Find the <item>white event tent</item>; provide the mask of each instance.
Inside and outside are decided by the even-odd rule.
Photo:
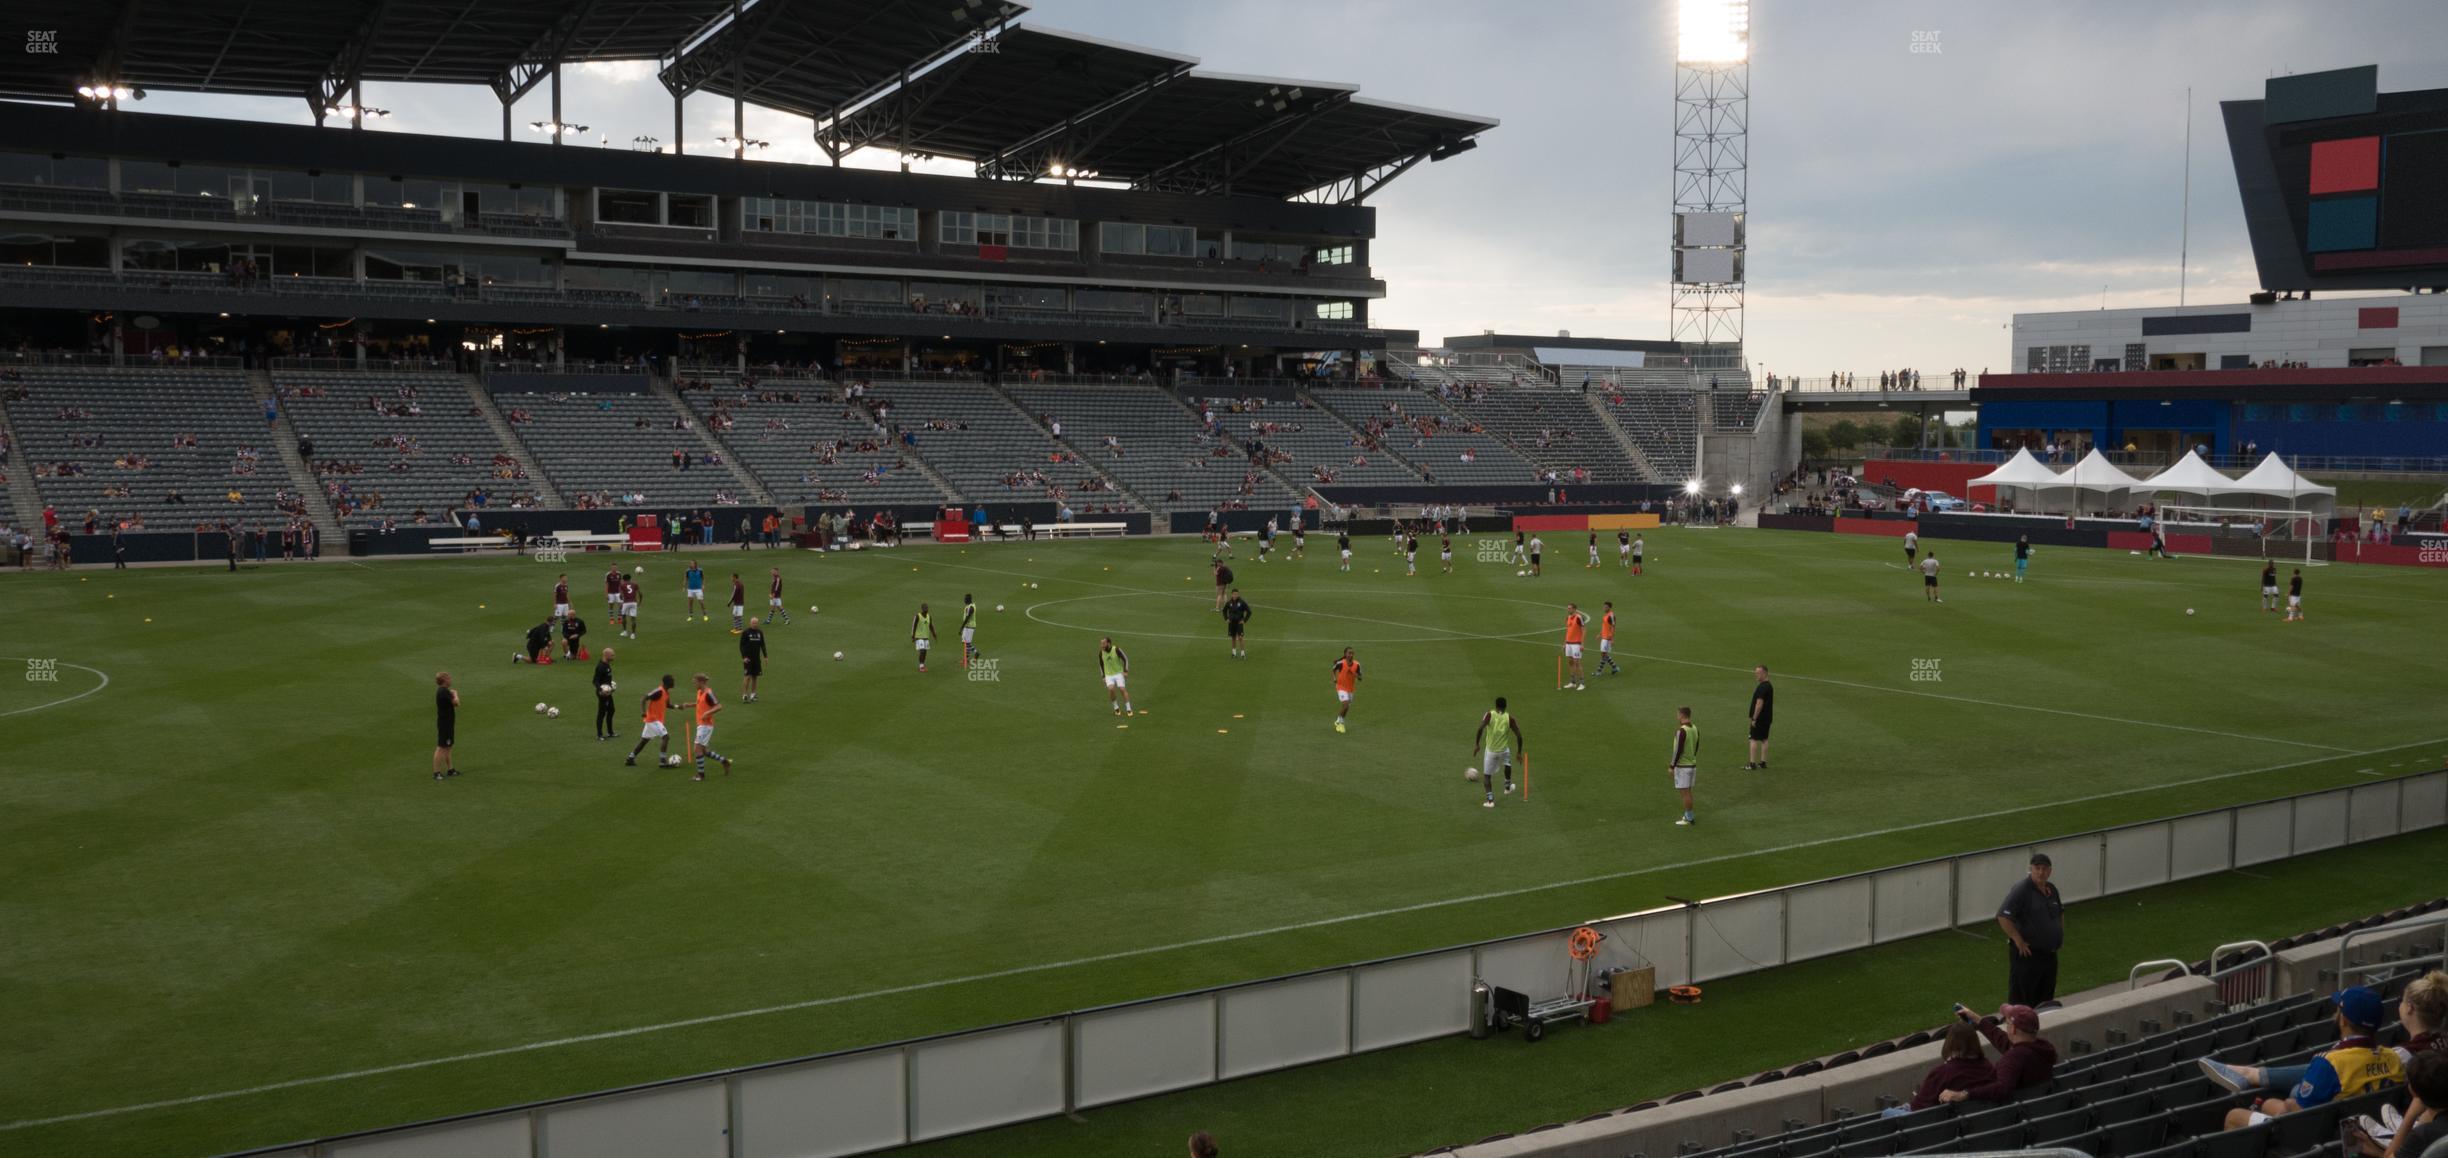
[[[2171,494],[2198,496],[2204,499],[2213,499],[2237,492],[2238,484],[2232,479],[2208,465],[2197,452],[2189,451],[2177,464],[2139,484],[2140,489],[2162,495]]]
[[[2278,497],[2287,499],[2291,507],[2323,514],[2334,512],[2336,489],[2312,482],[2290,468],[2273,451],[2252,470],[2231,484],[2230,494]]]
[[[2086,456],[2058,477],[2057,489],[2071,491],[2070,505],[2079,509],[2086,498],[2097,497],[2090,505],[2097,510],[2120,504],[2122,498],[2144,483],[2112,464],[2096,446]]]
[[[2042,464],[2027,448],[2020,448],[2008,461],[1987,474],[1968,480],[1966,488],[1986,486],[2011,489],[2028,495],[2063,485],[2059,473]],[[2001,491],[1998,502],[2001,507],[2006,504],[2006,495]]]

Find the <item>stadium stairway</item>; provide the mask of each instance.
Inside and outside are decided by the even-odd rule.
[[[1327,405],[1306,387],[1296,387],[1296,393],[1303,403],[1356,437],[1365,433],[1360,426]],[[1374,452],[1396,463],[1421,482],[1427,477],[1419,464],[1391,447],[1391,438],[1380,438]]]
[[[347,540],[344,528],[312,467],[298,452],[298,432],[285,405],[281,407],[278,436],[272,439],[278,456],[291,477],[302,481],[296,488],[322,543],[346,546]],[[275,398],[275,390],[268,370],[257,366],[245,372],[250,394],[259,406]]]
[[[1116,475],[1098,464],[1067,439],[1055,436],[1045,422],[1000,385],[988,383],[985,388],[1052,442],[1066,449],[1075,461],[1106,481],[1118,493],[1126,497],[1136,509],[1148,511],[1160,510]],[[964,495],[964,500],[977,497]]]
[[[2203,972],[2204,960],[2190,972],[2093,990],[2042,1011],[2042,1036],[2060,1051],[2053,1079],[2002,1104],[1959,1103],[1886,1118],[1879,1111],[1907,1096],[1938,1059],[1942,1029],[1925,1030],[1666,1098],[1423,1153],[1461,1158],[1621,1158],[1638,1154],[1697,1158],[1859,1158],[1895,1154],[1943,1154],[2065,1147],[2103,1158],[2336,1158],[2340,1123],[2403,1093],[2397,1088],[2283,1116],[2248,1130],[2223,1131],[2224,1115],[2247,1100],[2210,1080],[2195,1063],[2202,1056],[2261,1066],[2302,1063],[2334,1042],[2328,994],[2340,981],[2320,974],[2315,989],[2236,1008],[2222,1001],[2222,983]],[[2394,998],[2440,954],[2440,926],[2431,923],[2396,931],[2397,943],[2358,941],[2357,950],[2405,967],[2365,983],[2382,993],[2392,1021],[2378,1035],[2382,1045],[2404,1040]],[[2286,953],[2335,964],[2344,934],[2448,909],[2443,899],[2274,942],[2271,955],[2283,963]]]
[[[32,484],[32,465],[10,420],[5,400],[0,400],[0,441],[6,441],[7,453],[0,457],[0,476],[5,476],[7,483],[0,483],[0,491],[5,491],[16,528],[40,527],[41,504]]]
[[[761,506],[774,507],[779,505],[774,492],[757,473],[749,468],[746,463],[709,423],[702,421],[682,399],[667,379],[657,375],[650,378],[650,390],[668,404],[676,416],[688,419],[690,429],[695,432],[701,444],[719,456],[744,483],[747,496]]]
[[[1271,462],[1256,464],[1260,473],[1284,487],[1296,496],[1308,496],[1312,491],[1315,484],[1286,475],[1280,467]],[[1204,423],[1198,409],[1177,390],[1160,388],[1158,392],[1168,399],[1180,410],[1186,414],[1194,429],[1203,429]]]
[[[1592,392],[1582,395],[1582,402],[1597,418],[1601,426],[1609,432],[1643,480],[1654,483],[1664,481],[1652,459],[1615,418],[1602,393]]]
[[[490,391],[474,378],[462,376],[462,383],[474,407],[481,415],[506,453],[516,460],[536,492],[540,505],[545,509],[565,509],[568,505],[551,478],[495,403]]]

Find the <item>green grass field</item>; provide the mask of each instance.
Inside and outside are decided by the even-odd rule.
[[[2448,737],[2435,712],[2448,672],[2435,625],[2448,589],[2423,572],[2347,567],[2310,570],[2305,625],[2260,612],[2249,564],[2044,549],[2027,585],[1964,576],[2010,565],[2006,549],[1943,542],[1947,603],[1928,606],[1893,541],[1747,531],[1653,533],[1649,575],[1582,568],[1579,542],[1554,542],[1539,581],[1461,551],[1456,574],[1407,577],[1383,540],[1360,541],[1355,574],[1336,573],[1329,539],[1313,537],[1308,560],[1234,564],[1257,611],[1251,660],[1229,661],[1196,540],[702,556],[718,596],[733,566],[786,568],[796,622],[775,631],[762,703],[738,704],[734,640],[721,626],[680,622],[677,560],[647,557],[645,638],[612,640],[594,599],[603,557],[569,564],[580,610],[621,653],[622,733],[635,733],[634,694],[663,672],[714,674],[734,775],[691,784],[683,771],[622,767],[626,745],[589,741],[587,668],[510,665],[520,634],[548,611],[552,566],[507,559],[0,576],[11,662],[58,660],[57,684],[10,680],[0,692],[0,978],[12,1047],[0,1060],[0,1153],[190,1154],[362,1128],[1361,959],[1897,861],[2438,765]],[[1510,695],[1533,757],[1535,799],[1485,811],[1459,774],[1479,712]],[[1554,691],[1562,603],[1618,602],[1628,674]],[[916,674],[905,634],[921,598],[949,635],[962,592],[977,594],[996,680],[964,679],[952,645]],[[1705,740],[1698,827],[1681,830],[1662,766],[1676,705],[1694,705]],[[1780,697],[1773,770],[1743,773],[1740,723],[1756,661],[1772,666]],[[462,689],[458,780],[430,780],[432,673],[447,667]],[[1139,715],[1120,728],[1094,676],[1098,634],[1130,649]],[[1350,734],[1335,734],[1329,664],[1349,644],[1367,667]]]

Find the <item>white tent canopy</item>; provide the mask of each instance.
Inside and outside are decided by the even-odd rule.
[[[2079,491],[2106,493],[2129,491],[2142,485],[2141,481],[2127,474],[2108,460],[2103,452],[2094,447],[2087,455],[2059,477],[2060,485],[2069,486]]]
[[[2162,494],[2171,493],[2200,496],[2209,498],[2238,492],[2238,483],[2210,466],[2195,451],[2189,451],[2177,464],[2139,484],[2140,489]]]
[[[1966,486],[2005,486],[2021,488],[2036,488],[2063,485],[2059,473],[2043,464],[2026,448],[2019,448],[2013,457],[1988,474],[1968,480]]]
[[[2336,490],[2305,478],[2289,467],[2273,452],[2252,470],[2232,483],[2229,493],[2269,496],[2286,498],[2298,508],[2319,511],[2334,510]]]

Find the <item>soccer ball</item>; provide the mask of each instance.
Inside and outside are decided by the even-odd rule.
[[[614,688],[612,684],[599,685],[598,691],[602,694],[608,696],[613,692]]]
[[[560,711],[557,707],[553,707],[546,710],[545,715],[549,718],[558,718]]]
[[[534,711],[539,714],[545,714],[549,709],[547,703],[539,702],[534,705]]]
[[[833,659],[838,662],[844,659],[844,653],[840,651],[836,651],[833,655]]]
[[[633,574],[642,575],[644,570],[643,564],[634,567]]]
[[[1032,590],[1039,589],[1040,584],[1036,582],[1032,582],[1028,585]]]
[[[1526,577],[1528,571],[1524,570],[1517,570],[1516,573],[1517,577]]]
[[[1006,609],[1003,604],[997,604],[995,607],[995,611],[1002,612]]]
[[[2184,615],[2191,616],[2195,615],[2195,610],[2191,608],[2187,608]]]
[[[682,761],[681,757],[674,755],[666,755],[661,758],[660,763],[662,767],[677,767],[681,765]]]
[[[818,606],[814,605],[810,605],[809,610],[808,608],[810,614],[814,614],[818,613]]]
[[[1465,775],[1466,781],[1476,781],[1480,778],[1481,772],[1479,768],[1474,766],[1466,766],[1465,771]]]

